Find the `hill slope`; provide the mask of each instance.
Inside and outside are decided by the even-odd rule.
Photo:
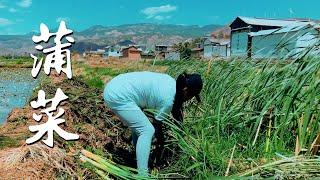
[[[164,44],[170,44],[180,42],[190,38],[203,36],[209,34],[215,30],[223,26],[217,25],[198,26],[196,25],[175,25],[153,24],[144,23],[142,24],[132,24],[116,26],[103,26],[99,25],[93,26],[83,31],[73,33],[77,44],[75,44],[73,49],[79,52],[83,52],[85,50],[93,50],[98,47],[102,47],[108,45],[116,43],[123,40],[130,40],[138,44],[143,44],[149,47],[159,43]],[[32,34],[28,33],[27,35],[0,35],[0,55],[13,54],[17,55],[28,54],[35,51],[34,45],[31,39]]]

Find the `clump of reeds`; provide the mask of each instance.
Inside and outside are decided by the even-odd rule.
[[[148,177],[139,176],[136,169],[120,165],[117,164],[110,160],[102,158],[102,157],[85,150],[81,151],[80,159],[84,162],[86,162],[92,164],[95,168],[95,172],[104,179],[110,179],[111,176],[129,180],[132,179],[146,179],[150,178]]]
[[[279,160],[260,166],[253,168],[253,169],[243,173],[240,173],[238,176],[243,177],[262,178],[271,177],[278,179],[285,179],[283,178],[290,179],[306,179],[320,176],[320,159],[319,157],[297,156],[296,156],[288,158],[286,156]]]
[[[169,168],[162,171],[165,173],[178,172],[190,177],[201,179],[209,179],[215,176],[234,175],[249,175],[240,173],[245,167],[240,162],[250,161],[256,163],[254,167],[260,167],[271,176],[277,174],[276,172],[285,171],[293,167],[298,167],[294,172],[295,176],[306,174],[320,176],[312,171],[318,171],[314,163],[318,165],[318,159],[311,156],[317,153],[320,142],[319,134],[320,112],[320,58],[316,56],[308,56],[308,48],[294,59],[289,60],[279,59],[269,59],[258,61],[250,59],[234,59],[208,62],[202,61],[185,61],[157,62],[160,64],[169,66],[168,73],[175,77],[184,71],[200,73],[204,80],[204,87],[201,93],[202,104],[191,102],[185,105],[185,120],[182,125],[178,125],[169,118],[165,120],[166,125],[171,128],[170,136],[174,138],[170,141],[178,146],[179,150],[175,153],[175,161],[170,164]],[[289,157],[300,154],[309,155],[312,159],[306,158],[294,157],[264,165],[265,162],[257,162],[261,159],[274,160],[275,153],[281,153]],[[259,174],[258,170],[252,169],[251,174]],[[269,171],[269,167],[277,168],[277,171]],[[309,166],[313,170],[309,171],[303,168]],[[109,173],[111,168],[104,170]],[[114,176],[117,171],[112,171]]]
[[[172,170],[182,170],[185,175],[207,178],[212,174],[223,176],[228,168],[233,175],[241,169],[239,164],[228,163],[232,153],[235,159],[248,159],[271,158],[278,152],[288,155],[307,154],[311,155],[316,153],[319,145],[320,95],[320,59],[316,56],[309,56],[305,55],[288,61],[270,59],[259,61],[248,59],[236,59],[216,61],[209,64],[202,61],[163,62],[169,67],[169,73],[175,77],[184,71],[195,72],[202,74],[205,85],[201,94],[202,104],[189,103],[186,107],[185,121],[182,126],[183,136],[175,135],[177,143],[183,153],[179,153],[177,163],[172,166]],[[233,148],[236,143],[236,147],[233,154]]]
[[[122,165],[117,164],[111,160],[102,157],[98,155],[92,153],[86,150],[82,150],[81,152],[80,159],[84,162],[93,165],[94,169],[93,169],[101,178],[106,179],[117,178],[129,180],[133,180],[162,179],[186,179],[187,177],[182,175],[178,173],[172,173],[160,174],[160,173],[156,171],[152,171],[151,174],[145,175],[143,175],[139,174],[138,170],[134,168],[129,167]]]

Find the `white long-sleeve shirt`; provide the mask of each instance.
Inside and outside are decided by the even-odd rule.
[[[176,92],[176,83],[175,79],[170,76],[166,74],[151,72],[143,71],[145,72],[134,72],[122,74],[117,76],[110,81],[106,86],[104,90],[104,97],[111,109],[120,110],[136,110],[140,108],[143,109],[153,109],[159,112],[155,115],[155,119],[161,121],[164,114],[163,113],[169,114],[172,108],[173,103]]]

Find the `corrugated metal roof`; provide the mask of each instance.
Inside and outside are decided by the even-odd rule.
[[[230,39],[221,39],[211,38],[206,39],[210,41],[210,43],[214,43],[222,45],[226,45],[230,43]]]
[[[136,46],[132,45],[130,46],[128,46],[121,48],[121,51],[126,50],[124,49],[134,48],[138,51],[140,51]]]
[[[272,26],[277,26],[281,27],[286,26],[293,25],[297,26],[300,25],[315,24],[312,22],[304,22],[297,20],[288,20],[270,19],[257,18],[247,17],[240,16],[237,18],[240,18],[242,20],[246,23],[252,25]]]
[[[305,29],[311,28],[313,26],[306,24],[308,25],[299,25],[301,26],[292,25],[281,28],[269,30],[263,30],[261,31],[248,33],[250,37],[251,36],[258,36],[274,34],[283,33],[293,32]]]

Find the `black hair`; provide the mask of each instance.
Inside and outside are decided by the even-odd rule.
[[[172,112],[172,115],[177,121],[182,122],[183,120],[183,102],[184,104],[183,95],[183,90],[186,86],[186,80],[188,75],[185,71],[184,73],[180,74],[177,79],[176,82],[176,92],[172,109],[171,114]]]

